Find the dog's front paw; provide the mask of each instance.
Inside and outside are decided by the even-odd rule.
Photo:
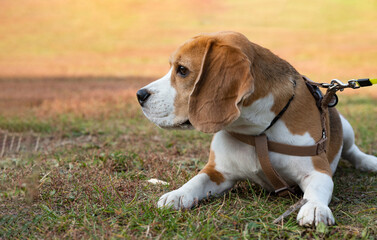
[[[304,226],[311,226],[315,225],[316,226],[321,222],[322,222],[327,225],[331,225],[335,224],[335,221],[332,213],[328,206],[324,205],[324,204],[311,201],[309,201],[303,206],[302,206],[298,214],[297,219],[299,225]]]
[[[159,208],[166,207],[172,207],[177,210],[182,209],[189,209],[198,204],[198,197],[193,196],[189,193],[179,189],[165,194],[159,199],[158,204],[157,204]]]

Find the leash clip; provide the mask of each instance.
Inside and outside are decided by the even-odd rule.
[[[357,89],[361,87],[356,83],[358,83],[356,79],[354,79],[350,80],[346,83],[341,82],[339,79],[332,79],[330,83],[323,83],[322,82],[321,87],[330,89],[328,90],[331,91],[342,91],[346,88],[348,88]]]
[[[343,91],[345,87],[346,88],[350,87],[349,83],[346,83],[346,84],[337,79],[332,79],[331,84],[330,82],[331,86],[330,85],[329,90],[333,90],[338,91],[338,90]]]

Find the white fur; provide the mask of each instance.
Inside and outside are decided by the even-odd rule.
[[[158,207],[171,206],[175,209],[187,209],[191,208],[197,204],[199,200],[211,196],[216,196],[226,191],[231,188],[234,184],[234,182],[230,180],[226,180],[220,184],[217,184],[211,181],[208,175],[204,173],[200,173],[190,180],[188,182],[178,189],[170,192],[163,195],[158,202]]]
[[[151,95],[146,102],[142,108],[143,112],[148,119],[160,127],[167,128],[174,126],[176,124],[175,119],[176,117],[174,113],[174,100],[176,95],[176,91],[171,85],[171,77],[172,69],[164,76],[160,79],[155,81],[148,85],[144,87]]]
[[[342,153],[342,157],[352,163],[355,167],[356,168],[365,171],[377,172],[377,157],[363,153],[359,149],[355,144],[354,141],[354,134],[353,130],[351,126],[346,119],[342,116],[341,115],[341,120],[343,128],[343,134],[344,144]]]
[[[317,225],[320,221],[328,225],[333,225],[335,221],[331,211],[328,206],[330,202],[332,194],[333,188],[333,183],[332,179],[329,175],[315,171],[312,171],[311,173],[303,178],[300,184],[304,194],[303,198],[309,201],[303,206],[301,208],[297,216],[297,220],[299,224],[304,226]]]
[[[338,152],[331,163],[330,166],[333,176],[336,171],[337,166],[339,162],[343,148],[343,145],[342,145],[339,150]]]
[[[272,94],[270,94],[265,97],[257,100],[250,106],[241,109],[241,113],[239,118],[230,125],[225,128],[227,130],[231,130],[234,132],[242,133],[243,134],[258,135],[264,131],[267,125],[268,126],[275,116],[275,114],[270,110],[274,104],[274,98]]]
[[[269,124],[276,115],[270,110],[274,103],[274,96],[270,94],[256,101],[250,106],[241,109],[241,115],[237,120],[220,132],[216,133],[211,144],[211,148],[215,154],[215,169],[224,176],[225,181],[219,184],[212,181],[206,173],[200,173],[178,189],[163,195],[158,202],[158,207],[171,206],[176,209],[185,209],[193,207],[198,201],[211,195],[218,195],[231,188],[237,180],[249,179],[273,192],[273,188],[263,172],[255,152],[255,148],[239,141],[231,136],[227,131],[230,131],[253,135],[260,134]],[[299,157],[269,152],[270,161],[277,172],[291,185],[298,184],[304,193],[304,198],[309,201],[300,209],[297,219],[300,225],[317,225],[320,221],[330,225],[336,223],[328,206],[333,190],[333,182],[331,177],[316,170],[313,165],[311,157]],[[152,94],[143,108],[145,115],[153,122],[161,127],[175,127],[181,120],[177,120],[174,114],[174,100],[176,93],[175,89],[170,85],[171,70],[166,76],[145,87]],[[354,134],[352,128],[345,119],[341,116],[344,135],[344,147],[340,149],[330,167],[333,173],[335,172],[341,152],[343,157],[353,163],[359,169],[371,171],[377,171],[377,158],[363,153],[354,145]],[[292,134],[283,121],[279,120],[266,134],[270,140],[298,146],[313,145],[315,141],[308,132],[302,135]]]

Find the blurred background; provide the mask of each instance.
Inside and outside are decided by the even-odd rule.
[[[136,89],[151,81],[164,75],[168,70],[169,55],[185,40],[201,33],[227,30],[240,31],[252,41],[269,49],[295,66],[299,72],[318,82],[327,82],[334,78],[345,80],[353,78],[377,77],[377,1],[371,0],[321,0],[315,1],[289,0],[178,0],[51,0],[1,0],[0,7],[0,112],[20,112],[19,106],[34,107],[42,105],[44,110],[51,107],[64,108],[68,103],[53,102],[63,98],[71,100],[79,95],[94,99],[118,96],[133,96]],[[346,94],[365,94],[377,99],[376,86],[361,90],[346,90]],[[70,108],[79,105],[79,101],[75,101]]]
[[[244,34],[252,41],[268,48],[291,63],[301,72],[318,81],[322,81],[336,77],[343,79],[377,76],[377,2],[373,0],[331,0],[306,1],[298,0],[236,0],[177,0],[48,0],[1,0],[0,5],[0,76],[80,76],[84,75],[99,76],[146,76],[157,77],[164,74],[168,69],[168,57],[175,48],[187,39],[201,33],[225,30],[239,31]]]

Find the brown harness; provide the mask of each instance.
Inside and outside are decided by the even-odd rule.
[[[309,146],[298,146],[275,142],[269,140],[264,132],[274,125],[277,121],[284,113],[295,96],[293,95],[287,104],[277,116],[273,120],[269,126],[259,135],[255,136],[231,132],[228,133],[242,142],[255,147],[256,153],[264,173],[274,188],[276,193],[281,196],[287,195],[289,193],[287,192],[296,193],[297,185],[293,186],[289,186],[286,182],[276,171],[271,164],[268,153],[269,151],[294,156],[316,156],[327,151],[328,146],[327,142],[328,130],[327,132],[326,122],[328,111],[327,109],[335,94],[336,90],[328,90],[324,97],[318,87],[320,84],[314,82],[304,76],[302,76],[309,90],[315,99],[316,100],[316,104],[320,112],[322,131],[322,137],[316,144]]]

